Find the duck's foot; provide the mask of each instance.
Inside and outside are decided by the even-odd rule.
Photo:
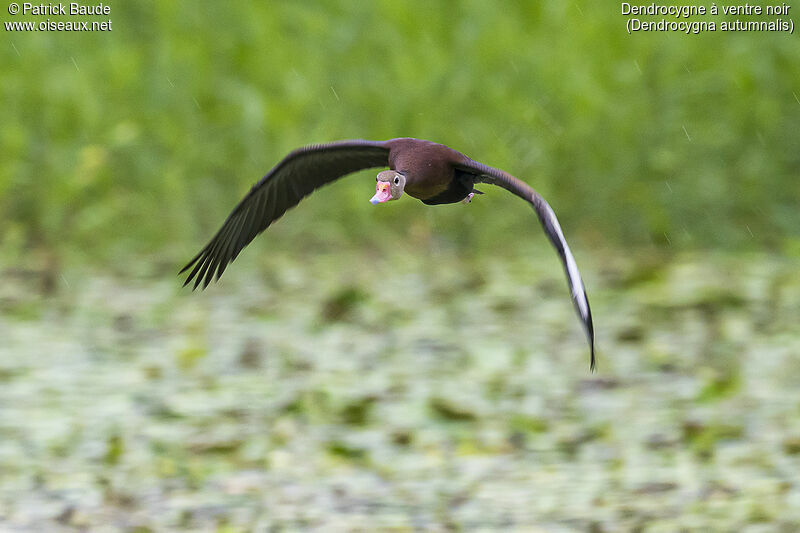
[[[469,204],[472,200],[473,196],[474,198],[475,193],[471,192],[460,202],[464,204]]]

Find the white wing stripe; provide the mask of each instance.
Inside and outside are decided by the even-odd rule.
[[[545,201],[546,212],[550,222],[563,248],[572,296],[578,307],[582,318],[586,322],[589,313],[586,301],[587,300],[584,287],[578,269],[577,265],[569,247],[563,235],[562,230],[554,212],[550,206]]]

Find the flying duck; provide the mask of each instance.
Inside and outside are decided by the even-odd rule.
[[[316,189],[346,175],[364,169],[379,167],[390,167],[377,175],[376,192],[369,201],[374,205],[396,200],[405,193],[429,205],[470,202],[475,194],[484,194],[474,188],[475,183],[486,183],[500,186],[530,203],[537,214],[545,232],[563,263],[574,306],[581,321],[590,346],[590,369],[595,370],[594,333],[590,307],[578,268],[554,212],[545,199],[526,183],[503,171],[477,162],[449,147],[429,141],[412,138],[399,138],[386,141],[349,140],[309,146],[293,151],[257,182],[232,211],[214,237],[179,273],[190,270],[184,286],[193,281],[195,290],[201,283],[204,289],[214,277],[219,278],[225,269],[254,238],[287,211]]]

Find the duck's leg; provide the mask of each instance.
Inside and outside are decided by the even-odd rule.
[[[471,203],[472,200],[475,195],[481,195],[484,193],[482,192],[473,188],[463,200],[461,200],[461,203],[466,204]]]

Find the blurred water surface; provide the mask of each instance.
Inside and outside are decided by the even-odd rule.
[[[516,530],[520,531],[738,529],[767,523],[789,530],[800,526],[800,490],[795,475],[800,465],[800,405],[794,392],[800,376],[800,282],[797,263],[767,255],[686,255],[662,264],[616,256],[588,262],[599,350],[599,374],[589,374],[587,349],[556,261],[537,252],[512,252],[502,257],[468,259],[444,250],[426,255],[375,256],[352,251],[291,261],[285,256],[243,259],[244,270],[202,294],[177,291],[174,281],[119,279],[101,274],[73,278],[57,297],[31,298],[35,285],[5,276],[0,288],[3,316],[0,325],[0,523],[15,530],[251,531],[256,530]]]

